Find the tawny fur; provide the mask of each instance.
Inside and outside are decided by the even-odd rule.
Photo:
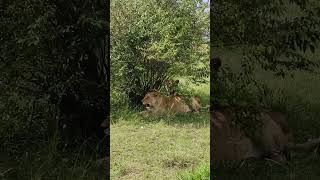
[[[154,113],[165,113],[169,112],[173,113],[182,112],[189,112],[193,109],[195,111],[201,109],[197,106],[200,106],[200,100],[192,96],[191,101],[195,103],[193,104],[192,104],[191,108],[187,105],[185,101],[179,96],[166,96],[162,94],[159,92],[148,92],[144,97],[142,101],[143,105],[145,105],[147,109],[147,111]],[[192,108],[196,108],[196,110],[194,109]]]
[[[249,158],[251,157],[260,158],[267,154],[268,154],[271,159],[281,162],[287,160],[283,154],[284,150],[309,150],[320,144],[320,139],[316,139],[302,144],[296,144],[291,142],[291,134],[286,119],[286,115],[280,112],[272,111],[267,111],[261,112],[262,116],[262,122],[263,122],[260,142],[260,146],[254,143],[249,137],[245,136],[243,130],[238,127],[231,126],[231,121],[233,117],[231,110],[225,109],[213,112],[212,111],[211,118],[212,126],[211,131],[211,135],[213,142],[213,156],[215,160],[239,160]]]

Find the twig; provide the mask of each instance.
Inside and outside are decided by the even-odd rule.
[[[5,171],[0,173],[0,177],[1,175],[2,177],[8,172],[12,170],[12,168],[10,168],[6,170]]]
[[[289,168],[285,166],[281,163],[271,159],[267,158],[266,159],[266,160],[278,165],[281,167],[282,167],[287,170],[289,169]]]

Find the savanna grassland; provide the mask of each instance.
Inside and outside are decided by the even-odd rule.
[[[201,177],[204,179],[209,179],[210,145],[210,129],[209,112],[204,111],[199,113],[191,113],[172,115],[167,115],[159,117],[144,117],[139,115],[139,111],[129,110],[124,105],[116,107],[116,103],[121,104],[120,99],[116,100],[116,94],[112,94],[114,99],[111,114],[111,179],[188,179],[192,178],[197,179]],[[188,84],[182,80],[183,88],[195,95],[200,96],[203,106],[209,104],[209,83],[197,85]]]

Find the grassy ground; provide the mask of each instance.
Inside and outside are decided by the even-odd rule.
[[[38,142],[35,144],[30,144],[30,146],[19,149],[19,156],[8,155],[11,153],[0,150],[0,179],[27,180],[53,179],[70,180],[105,179],[106,175],[106,160],[101,158],[98,154],[81,148],[81,147],[74,152],[69,152],[63,153],[57,149],[57,139],[52,139],[47,142]]]
[[[198,114],[189,113],[187,114],[178,114],[175,116],[149,117],[142,117],[136,111],[128,110],[124,107],[120,106],[120,110],[113,110],[111,113],[111,170],[111,179],[192,179],[193,173],[198,174],[203,172],[208,179],[209,172],[208,171],[209,163],[210,145],[209,112],[202,112]],[[204,105],[209,103],[209,84],[205,84],[200,86],[194,86],[187,84],[185,80],[181,80],[181,83],[190,88],[195,92],[194,94],[200,96]]]
[[[206,164],[199,166],[197,169],[180,173],[178,177],[179,180],[209,180],[210,178],[210,167],[207,165]]]
[[[303,142],[310,138],[315,138],[320,136],[320,123],[319,119],[320,115],[320,98],[319,94],[320,90],[320,82],[319,69],[315,73],[301,72],[293,72],[294,77],[276,78],[270,72],[266,72],[258,69],[255,74],[256,79],[267,84],[267,86],[273,89],[274,93],[269,97],[265,97],[270,99],[270,107],[276,109],[281,109],[287,112],[289,116],[288,118],[289,124],[293,131],[294,140],[297,142]],[[246,161],[234,163],[224,163],[214,166],[213,172],[218,179],[320,179],[320,155],[318,151],[305,153],[292,153],[292,160],[285,165],[280,165],[276,163],[267,161],[258,162]],[[240,57],[235,50],[233,51],[222,50],[217,52],[226,64],[230,65],[235,72],[238,70]],[[318,58],[319,52],[313,55],[314,59]]]

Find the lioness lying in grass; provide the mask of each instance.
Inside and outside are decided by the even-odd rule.
[[[286,152],[290,150],[310,150],[316,147],[320,144],[320,139],[316,139],[300,144],[296,144],[291,141],[291,133],[286,120],[286,115],[280,112],[265,110],[261,113],[262,126],[261,129],[261,136],[258,140],[259,144],[251,139],[252,138],[246,136],[243,129],[238,126],[231,125],[232,120],[234,117],[234,113],[229,109],[225,108],[212,112],[211,117],[212,126],[211,131],[211,138],[213,141],[213,158],[216,160],[238,160],[252,157],[259,158],[267,157],[276,161],[286,161]]]
[[[177,96],[173,95],[169,96],[163,95],[162,93],[154,91],[155,92],[148,92],[144,97],[142,101],[143,104],[146,108],[147,112],[158,113],[165,113],[172,112],[170,113],[183,112],[188,112],[192,111],[199,112],[200,108],[200,98],[195,96],[190,98],[191,106],[192,107],[189,106],[181,96]]]

